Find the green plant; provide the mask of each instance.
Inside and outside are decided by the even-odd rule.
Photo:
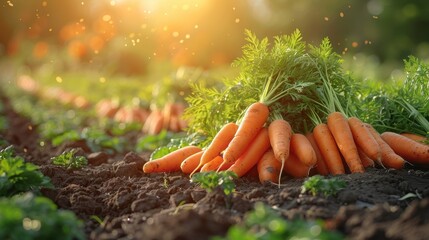
[[[52,158],[51,159],[53,164],[62,166],[67,168],[68,169],[79,169],[88,164],[88,160],[83,156],[75,156],[76,152],[75,148],[70,150],[71,151],[65,151],[61,154]]]
[[[265,205],[261,202],[257,202],[254,207],[253,211],[249,212],[245,215],[243,223],[239,225],[234,225],[230,227],[225,237],[215,237],[211,240],[273,240],[296,239],[323,239],[330,240],[343,239],[343,236],[336,232],[328,231],[323,228],[323,221],[306,221],[297,219],[290,221],[286,220],[271,208]]]
[[[379,132],[390,131],[399,133],[406,132],[429,136],[429,64],[425,63],[414,57],[410,56],[407,60],[404,60],[405,79],[394,82],[389,82],[389,84],[377,84],[368,85],[365,89],[365,94],[362,99],[361,114],[367,122],[372,124]]]
[[[156,149],[160,146],[164,146],[168,144],[171,140],[172,139],[178,139],[176,138],[184,137],[184,133],[173,133],[163,129],[159,134],[155,135],[146,135],[138,139],[136,145],[136,151],[139,152],[150,150],[152,150],[152,151]]]
[[[163,146],[156,148],[152,153],[150,157],[150,160],[157,159],[162,157],[180,148],[191,145],[196,146],[198,146],[205,138],[201,135],[197,133],[193,133],[183,137],[175,138],[171,138],[169,143]]]
[[[81,139],[85,140],[87,144],[93,152],[100,151],[103,149],[109,152],[124,152],[126,144],[124,138],[116,136],[111,136],[107,134],[103,129],[95,127],[87,127],[82,130],[80,135]]]
[[[198,184],[209,192],[213,191],[215,188],[219,187],[223,191],[225,195],[229,195],[235,191],[235,186],[234,179],[238,178],[236,174],[234,172],[230,171],[224,171],[218,172],[211,171],[207,172],[203,172],[195,173],[192,177],[191,181]]]
[[[13,196],[12,198],[0,198],[0,239],[20,240],[43,239],[54,239],[58,238],[65,239],[85,239],[83,224],[79,219],[77,219],[73,212],[65,210],[57,209],[56,205],[49,199],[45,197],[39,197],[35,196],[31,193],[25,193],[27,194]]]
[[[49,178],[45,176],[39,171],[37,166],[33,164],[25,162],[23,158],[18,156],[14,156],[14,151],[12,146],[7,147],[7,148],[0,150],[0,196],[12,196],[19,193],[30,191],[38,192],[43,187],[47,188],[52,187],[52,185]]]
[[[338,178],[325,178],[319,175],[315,175],[315,176],[310,177],[305,181],[304,182],[302,188],[302,192],[309,192],[313,195],[322,194],[326,196],[328,196],[337,194],[340,190],[346,187],[346,182]]]

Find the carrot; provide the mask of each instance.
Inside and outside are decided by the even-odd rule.
[[[266,128],[262,128],[246,150],[234,163],[228,170],[230,170],[234,172],[240,177],[247,173],[252,167],[256,165],[265,152],[269,149],[270,145],[268,131]],[[225,159],[224,162],[225,164]],[[226,161],[229,162],[231,161]]]
[[[268,106],[263,103],[259,102],[255,102],[249,106],[244,115],[235,135],[232,140],[228,146],[225,150],[223,157],[225,163],[235,162],[243,153],[249,146],[252,141],[260,132],[268,117],[269,113]]]
[[[416,134],[410,133],[401,133],[400,135],[407,137],[414,140],[418,142],[422,142],[427,141],[427,138],[424,136]]]
[[[371,167],[375,167],[375,163],[374,162],[371,158],[366,155],[362,149],[358,147],[358,153],[360,157],[362,164],[365,167],[363,168]],[[381,162],[381,158],[380,156],[380,160]],[[381,156],[381,151],[380,154]],[[378,143],[377,144],[378,146]]]
[[[380,162],[381,160],[381,150],[379,145],[373,136],[365,126],[363,122],[358,118],[354,117],[351,117],[347,119],[355,142],[358,148],[360,148],[366,156],[375,161]]]
[[[266,152],[265,152],[261,159],[258,161],[257,166],[258,176],[261,183],[268,181],[275,182],[279,180],[279,178],[281,170],[283,164],[279,162],[276,158],[274,153],[272,149],[270,149]]]
[[[315,152],[317,160],[316,167],[317,173],[321,175],[329,175],[329,171],[327,165],[325,164],[325,160],[324,160],[319,148],[317,145],[316,141],[315,141],[313,133],[310,132],[305,135],[311,144]]]
[[[149,114],[145,121],[144,126],[143,124],[142,130],[144,133],[148,133],[154,117],[156,115],[159,113],[159,110],[152,110]]]
[[[405,161],[402,157],[395,153],[391,147],[383,140],[378,132],[369,124],[365,124],[365,125],[370,131],[380,146],[381,148],[382,157],[381,158],[381,162],[383,167],[388,166],[386,167],[397,169],[401,169],[404,167]]]
[[[204,151],[200,151],[188,157],[181,163],[180,167],[183,173],[188,174],[194,171],[194,169],[197,169],[198,164],[200,161],[202,154],[203,156]]]
[[[180,166],[183,161],[188,157],[198,152],[202,151],[202,149],[198,147],[194,146],[186,146],[170,153],[158,159],[153,160],[148,162],[143,165],[143,170],[145,173],[164,172],[172,172],[181,170]]]
[[[354,141],[352,133],[350,127],[346,118],[342,113],[338,112],[333,112],[328,115],[327,119],[327,123],[328,127],[331,132],[340,151],[351,172],[354,173],[360,173],[364,172],[364,168],[360,160],[356,145]]]
[[[284,168],[283,170],[289,175],[295,178],[303,178],[308,176],[309,175],[310,167],[301,162],[296,155],[292,152],[291,152],[288,159],[285,162]]]
[[[157,111],[151,121],[149,129],[148,134],[155,135],[159,133],[160,133],[163,128],[163,119],[164,117],[160,111]]]
[[[179,120],[177,116],[176,115],[172,115],[170,118],[170,120],[168,128],[170,130],[173,132],[179,132],[180,130]]]
[[[173,103],[169,102],[165,104],[162,110],[163,120],[163,125],[162,123],[163,128],[167,129],[170,125],[171,117],[174,113],[174,108]]]
[[[340,174],[344,174],[345,172],[344,166],[342,162],[342,159],[334,138],[331,133],[327,125],[323,123],[320,123],[314,128],[313,133],[314,138],[319,148],[326,165],[330,173],[334,175]]]
[[[393,150],[397,154],[408,161],[412,163],[419,164],[429,164],[429,145],[417,142],[409,138],[396,133],[390,132],[382,132],[381,137]]]
[[[269,124],[268,130],[270,141],[274,154],[275,158],[283,162],[285,160],[288,158],[290,150],[290,145],[292,134],[292,129],[289,123],[286,121],[282,119],[276,119]]]
[[[217,171],[215,170],[222,171],[227,169],[234,163],[229,163],[225,164],[220,168],[219,168],[223,162],[223,160],[222,156],[217,156],[212,160],[202,166],[200,172]]]
[[[311,168],[312,167],[317,163],[317,157],[315,152],[310,142],[305,136],[305,135],[298,133],[293,133],[291,139],[290,143],[291,151],[297,156],[300,161]]]
[[[225,150],[233,138],[238,128],[238,125],[234,123],[227,123],[220,129],[211,142],[207,148],[202,156],[197,168],[195,168],[195,171],[213,159],[221,154],[221,152]],[[191,175],[192,176],[194,172],[192,172]]]

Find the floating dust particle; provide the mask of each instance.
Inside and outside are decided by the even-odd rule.
[[[7,1],[7,4],[11,7],[13,7],[14,6],[12,2],[11,1]]]
[[[111,16],[107,14],[105,15],[103,15],[102,20],[106,22],[110,21],[111,20]]]
[[[173,38],[174,37],[178,37],[179,36],[179,32],[176,31],[172,33]]]
[[[63,79],[59,76],[57,76],[55,80],[57,81],[55,82],[62,83]]]
[[[339,14],[342,19],[344,17],[344,13],[343,12],[339,12],[341,13]]]
[[[51,28],[50,27],[48,31],[51,32],[54,30]]]
[[[168,30],[168,26],[164,26],[163,29],[163,31],[167,31]]]
[[[45,142],[43,141],[42,141],[38,144],[42,147],[45,146]]]
[[[46,1],[43,1],[42,4],[43,7],[46,7],[48,5]]]
[[[186,34],[185,37],[186,39],[190,39],[190,34]]]
[[[110,5],[113,6],[117,5],[116,4],[116,1],[112,0],[111,2],[110,0]]]
[[[182,10],[186,11],[189,10],[189,5],[185,4],[182,6]]]
[[[106,78],[104,77],[100,77],[99,80],[100,83],[105,83],[106,82]]]
[[[328,17],[324,17],[325,22],[326,21],[329,21],[329,18]]]
[[[374,15],[373,17],[372,15],[373,19],[378,19],[379,17]]]
[[[197,24],[193,27],[196,29],[200,28],[199,27],[199,25]]]
[[[352,47],[356,48],[357,47],[360,45],[356,42],[352,42]]]
[[[30,131],[34,129],[33,128],[32,125],[28,125],[27,127],[29,131],[30,129]]]
[[[235,23],[239,23],[240,21],[239,17],[238,19],[237,17],[235,20]]]

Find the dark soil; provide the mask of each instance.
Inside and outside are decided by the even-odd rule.
[[[251,174],[235,181],[237,186],[230,205],[227,205],[221,192],[217,191],[209,193],[189,181],[187,176],[180,173],[158,174],[144,174],[141,167],[148,159],[148,154],[130,153],[111,155],[101,152],[94,153],[88,152],[85,143],[78,142],[55,148],[46,144],[42,147],[35,127],[30,121],[15,113],[6,102],[6,115],[10,124],[9,129],[3,134],[5,139],[16,147],[19,154],[29,161],[39,165],[42,172],[51,179],[56,189],[43,189],[43,194],[53,200],[60,208],[71,210],[85,222],[85,229],[88,239],[207,239],[216,235],[225,235],[230,226],[241,222],[245,213],[252,209],[255,202],[261,201],[276,208],[284,218],[321,219],[326,220],[327,226],[340,232],[350,239],[427,239],[429,235],[429,171],[411,167],[401,170],[391,170],[371,168],[362,174],[350,174],[337,176],[347,182],[347,188],[334,197],[315,196],[301,193],[302,179],[283,178],[283,184],[279,187],[273,184],[262,184]],[[67,148],[76,148],[89,159],[89,165],[80,170],[68,170],[51,164],[50,158],[57,155]],[[417,194],[421,197],[413,197],[401,200],[408,193]],[[97,216],[104,221],[101,225],[92,217]]]

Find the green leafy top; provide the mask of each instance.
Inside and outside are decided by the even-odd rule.
[[[243,224],[237,225],[233,225],[228,231],[226,237],[215,237],[211,240],[270,240],[297,239],[323,239],[330,240],[343,239],[343,236],[339,233],[331,231],[327,231],[323,226],[323,222],[319,221],[306,221],[298,219],[291,221],[289,221],[283,218],[275,211],[271,207],[267,206],[261,202],[256,202],[254,208],[254,209],[245,215]]]
[[[234,190],[235,192],[235,186],[234,179],[238,178],[238,177],[234,172],[230,171],[226,171],[218,172],[211,171],[207,172],[201,172],[195,173],[192,177],[191,181],[196,183],[198,184],[209,192],[213,191],[215,188],[220,187],[225,194],[226,195],[230,195]]]
[[[241,70],[236,78],[224,80],[224,85],[223,89],[207,88],[201,85],[193,85],[194,90],[192,94],[186,98],[190,106],[185,113],[185,118],[189,121],[189,132],[199,132],[207,136],[206,144],[212,139],[220,128],[226,123],[239,121],[244,112],[249,105],[257,101],[268,102],[272,119],[274,114],[281,114],[284,119],[293,123],[294,131],[305,132],[311,129],[313,123],[310,117],[312,111],[324,120],[327,111],[319,106],[325,106],[320,92],[327,80],[332,88],[331,94],[334,94],[341,106],[354,104],[352,94],[357,94],[357,91],[350,91],[355,86],[350,77],[343,73],[341,66],[341,57],[337,54],[333,53],[331,44],[326,37],[319,46],[308,45],[302,41],[301,33],[297,30],[290,35],[278,36],[274,38],[274,44],[271,46],[267,38],[260,40],[250,31],[246,31],[247,44],[243,46],[243,56],[239,58],[232,64]]]
[[[367,122],[372,124],[379,132],[392,131],[400,133],[407,132],[429,136],[429,64],[423,62],[414,57],[410,56],[407,60],[404,60],[406,77],[402,80],[385,84],[370,85],[365,88],[362,107],[363,111],[361,115]]]
[[[51,159],[53,164],[63,166],[67,168],[68,169],[79,169],[88,164],[88,160],[83,156],[75,156],[76,152],[75,148],[68,151],[64,151],[61,155],[56,156]]]
[[[24,162],[24,159],[18,156],[14,156],[14,151],[11,145],[7,148],[0,150],[0,196],[11,196],[20,193],[29,191],[33,191],[37,192],[43,187],[52,187],[52,185],[49,178],[45,176],[39,171],[37,166],[33,164]]]
[[[0,239],[21,239],[25,240],[36,239],[48,239],[59,238],[68,240],[77,239],[81,240],[85,239],[83,224],[71,211],[57,209],[56,205],[49,199],[44,197],[35,197],[32,193],[28,193],[21,195],[17,195],[11,198],[0,198]]]
[[[302,188],[302,192],[309,192],[313,195],[322,194],[326,196],[334,195],[338,193],[337,192],[346,187],[346,183],[344,181],[337,178],[324,178],[318,174],[307,179],[303,184]]]

